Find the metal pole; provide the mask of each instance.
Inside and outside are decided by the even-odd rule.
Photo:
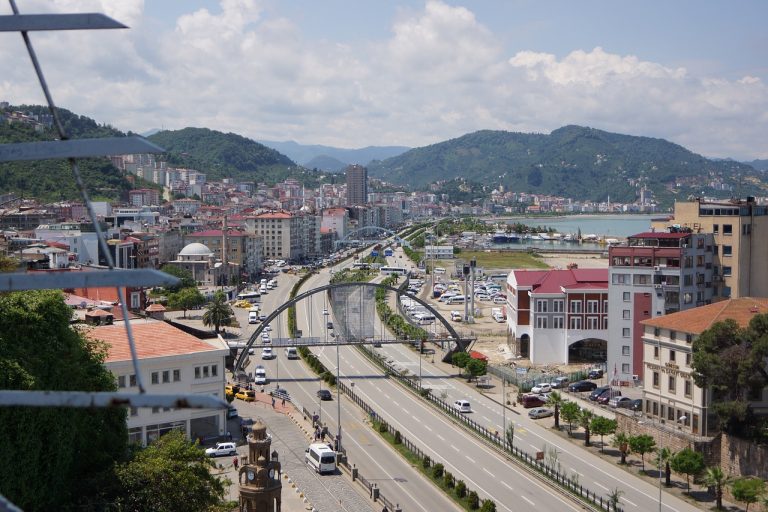
[[[661,458],[659,457],[659,501],[659,512],[662,512],[662,479],[661,462]],[[659,412],[661,415],[661,404],[662,400],[661,391],[662,387],[661,378],[662,380],[661,372],[659,372]],[[661,343],[660,336],[657,336],[657,343],[659,354],[659,367],[661,367],[662,358],[661,347]],[[664,436],[660,434],[659,439],[660,446],[659,447],[659,454],[663,448],[663,440]]]
[[[423,345],[423,341],[421,338],[419,341],[419,387],[421,390],[422,386],[422,363]]]
[[[506,440],[506,401],[505,382],[505,378],[502,374],[502,404],[503,420],[502,439]]]
[[[336,340],[337,364],[336,374],[337,398],[337,424],[338,428],[337,439],[337,451],[341,451],[342,446],[341,441],[341,429],[340,416],[341,412],[340,401],[340,363],[339,361],[340,343],[338,336]]]

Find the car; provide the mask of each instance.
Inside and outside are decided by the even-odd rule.
[[[258,385],[262,385],[267,384],[268,380],[266,376],[266,371],[264,367],[259,365],[255,368],[254,375],[254,383]]]
[[[272,331],[272,329],[270,325],[268,323],[264,328],[263,330],[268,332]]]
[[[597,388],[597,384],[590,381],[582,380],[569,385],[567,389],[571,392],[581,392],[592,391]]]
[[[232,455],[236,455],[237,453],[236,444],[233,442],[219,442],[214,447],[208,448],[204,451],[206,455],[212,457]]]
[[[541,407],[537,407],[530,410],[528,414],[529,418],[538,419],[547,417],[555,415],[552,409]]]
[[[500,305],[502,304],[506,304],[506,297],[496,296],[493,298],[493,303],[496,304]]]
[[[251,402],[255,401],[255,391],[251,390],[248,390],[242,389],[234,396],[238,399],[239,399],[243,400],[247,402]]]
[[[236,385],[229,384],[225,386],[225,394],[227,397],[234,396],[240,391],[240,386]]]
[[[268,333],[262,333],[261,339],[262,337],[262,343],[267,344],[271,343],[271,339]]]
[[[253,347],[249,347],[248,350],[248,354],[250,355],[254,355],[255,353],[255,348]]]
[[[317,397],[321,400],[325,401],[332,400],[332,393],[327,389],[321,389],[317,391]]]
[[[272,359],[276,356],[275,355],[272,350],[272,347],[262,347],[261,359]]]
[[[265,317],[267,316],[262,314],[258,316],[258,320],[261,322],[265,321],[267,317]]]
[[[330,320],[326,325],[327,329],[333,329],[333,324]]]
[[[630,408],[633,401],[630,397],[624,396],[612,397],[608,402],[608,406],[614,408]]]
[[[453,406],[458,412],[463,413],[468,413],[472,412],[471,406],[469,401],[464,399],[454,401]]]
[[[531,393],[538,394],[551,392],[552,388],[552,386],[548,383],[541,383],[531,388]]]
[[[539,407],[545,405],[546,401],[541,395],[535,394],[527,394],[522,396],[522,404],[524,408],[528,408]]]
[[[565,376],[559,376],[561,377],[557,377],[550,382],[551,387],[555,389],[566,388],[569,382],[569,378]]]
[[[603,377],[604,373],[602,369],[597,368],[589,370],[588,377],[590,379],[599,379]]]
[[[618,396],[621,396],[621,391],[616,389],[610,389],[602,394],[595,400],[600,404],[606,405],[611,400]]]
[[[610,386],[600,386],[602,387],[595,388],[592,392],[588,397],[589,400],[593,401],[597,401],[597,400],[601,395],[609,390],[610,390]]]

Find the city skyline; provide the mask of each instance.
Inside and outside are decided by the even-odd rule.
[[[234,132],[258,140],[285,140],[350,148],[372,145],[424,146],[482,129],[545,133],[567,124],[578,124],[614,132],[664,138],[708,157],[768,158],[764,141],[768,126],[767,39],[760,22],[768,12],[768,5],[755,1],[729,6],[726,13],[714,3],[647,3],[637,7],[603,2],[538,4],[534,2],[457,2],[401,0],[395,3],[296,2],[289,4],[252,0],[78,2],[75,7],[64,1],[45,2],[34,0],[20,6],[22,13],[101,11],[130,26],[131,30],[82,33],[34,33],[32,37],[58,105],[124,130],[179,129],[189,125]],[[0,85],[0,102],[44,103],[18,34],[3,34],[0,64],[7,71]]]

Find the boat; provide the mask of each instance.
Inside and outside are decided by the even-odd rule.
[[[493,234],[492,240],[494,244],[498,244],[519,243],[521,239],[519,235],[515,233],[507,233],[502,231],[498,231]]]

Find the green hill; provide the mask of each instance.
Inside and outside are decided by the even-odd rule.
[[[68,163],[62,160],[42,160],[4,163],[0,163],[0,193],[13,192],[24,197],[35,197],[45,202],[80,199],[80,195],[78,191]],[[105,158],[78,159],[82,176],[93,199],[116,200],[125,200],[132,184]],[[100,125],[93,120],[84,116],[80,116],[65,109],[59,109],[64,128],[69,137],[74,139],[124,136],[125,134],[107,125]],[[16,122],[10,123],[0,121],[0,143],[44,141],[56,140],[57,135],[51,127],[38,132],[30,125]],[[48,107],[23,105],[16,107],[9,107],[7,111],[20,111],[33,114],[48,114]],[[4,111],[0,111],[0,119]]]
[[[476,196],[499,185],[513,191],[556,195],[578,199],[605,200],[609,194],[613,201],[635,201],[639,182],[645,183],[661,204],[670,204],[674,197],[685,198],[689,195],[725,196],[755,194],[763,188],[754,169],[750,166],[731,161],[712,161],[662,139],[624,135],[578,126],[566,126],[547,134],[518,133],[484,130],[426,147],[414,149],[396,157],[369,164],[369,175],[395,183],[423,187],[436,182],[455,180],[462,185],[444,184],[446,190],[477,191]]]

